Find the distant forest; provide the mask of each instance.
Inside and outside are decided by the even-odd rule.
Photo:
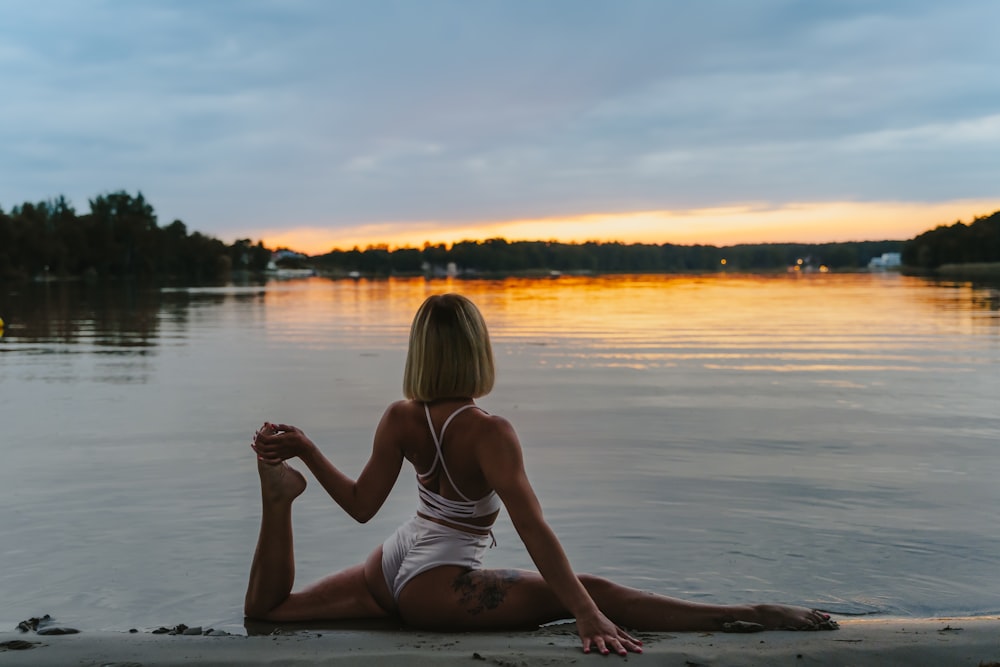
[[[597,243],[567,243],[495,239],[393,249],[383,246],[332,252],[311,257],[288,251],[276,254],[261,243],[244,238],[228,245],[216,238],[188,230],[180,219],[160,228],[154,209],[140,193],[115,192],[91,199],[89,213],[78,214],[64,197],[45,202],[17,205],[7,214],[0,208],[0,281],[65,278],[101,279],[132,278],[200,283],[228,279],[235,272],[264,273],[275,256],[279,267],[313,269],[319,274],[380,276],[434,274],[446,271],[449,265],[464,275],[503,275],[549,271],[611,273],[749,271],[783,270],[790,266],[846,271],[862,269],[873,258],[888,252],[901,252],[905,264],[930,269],[952,262],[1000,262],[1000,211],[966,226],[961,223],[932,230],[911,240],[810,244],[747,244],[723,247],[700,245]]]
[[[98,279],[123,278],[173,279],[194,282],[207,282],[224,278],[234,269],[264,271],[273,254],[259,242],[255,244],[247,239],[228,245],[217,239],[197,232],[189,233],[185,224],[178,219],[163,227],[158,226],[154,209],[139,192],[135,197],[123,191],[99,196],[89,201],[90,213],[79,215],[63,196],[51,201],[15,206],[9,214],[0,209],[0,280],[49,277]]]
[[[1000,210],[988,216],[975,218],[973,222],[967,225],[959,221],[949,226],[940,226],[924,233],[905,243],[902,252],[902,261],[906,266],[926,270],[935,270],[947,265],[987,264],[1000,262]]]
[[[546,271],[609,273],[750,271],[784,270],[801,262],[802,268],[817,268],[824,266],[831,270],[856,270],[867,265],[871,258],[886,252],[900,252],[904,241],[874,241],[843,243],[742,245],[719,247],[709,245],[629,244],[613,242],[564,243],[540,241],[509,241],[500,238],[483,241],[462,241],[448,247],[443,244],[392,250],[382,247],[345,251],[337,250],[310,259],[318,270],[333,273],[357,272],[364,275],[385,275],[439,271],[451,264],[462,274],[500,275]]]

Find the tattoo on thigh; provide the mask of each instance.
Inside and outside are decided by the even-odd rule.
[[[470,615],[475,615],[487,610],[496,609],[504,600],[508,591],[521,577],[520,573],[515,570],[471,570],[456,577],[453,583],[453,590],[459,594],[460,603]]]

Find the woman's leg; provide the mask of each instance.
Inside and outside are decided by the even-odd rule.
[[[262,517],[260,535],[252,562],[244,610],[247,616],[255,619],[275,621],[332,620],[381,617],[389,615],[372,597],[365,572],[365,565],[359,565],[329,576],[298,593],[291,593],[295,574],[291,511],[292,501],[306,489],[306,480],[301,474],[285,464],[271,465],[258,462],[262,499]],[[371,566],[375,553],[369,560]]]
[[[624,627],[654,631],[705,631],[722,630],[743,631],[766,630],[808,630],[833,629],[837,626],[826,613],[804,607],[770,604],[730,605],[716,605],[692,602],[622,586],[609,580],[591,575],[581,575],[580,580],[603,612],[616,623]]]
[[[306,480],[301,474],[285,464],[271,465],[258,461],[258,471],[261,485],[262,515],[260,533],[251,567],[244,609],[248,617],[263,618],[288,597],[294,581],[295,571],[291,513],[292,501],[306,489]]]
[[[514,570],[467,570],[454,566],[443,566],[416,576],[402,591],[399,600],[400,613],[408,624],[431,629],[452,630],[533,627],[570,616],[541,576],[533,572]],[[779,629],[831,629],[835,627],[825,614],[807,608],[778,605],[710,605],[690,602],[625,587],[599,577],[581,575],[580,580],[603,612],[614,622],[626,628],[650,631],[723,631],[729,623],[734,630]]]
[[[400,593],[398,605],[403,620],[414,627],[437,630],[509,629],[532,628],[547,622],[570,617],[541,576],[534,572],[518,570],[471,570],[458,566],[444,565],[419,574],[406,584]]]

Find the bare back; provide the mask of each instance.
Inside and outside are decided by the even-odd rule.
[[[398,442],[404,457],[413,465],[418,477],[418,483],[428,490],[446,499],[458,502],[482,498],[492,493],[493,489],[489,486],[482,471],[476,449],[482,439],[476,435],[483,435],[489,430],[490,420],[496,419],[476,407],[461,409],[472,404],[468,399],[438,401],[428,405],[430,426],[423,403],[415,401],[401,401],[393,406],[394,420],[400,428]],[[495,512],[490,515],[470,520],[473,525],[491,526],[497,516]],[[433,439],[444,430],[440,443],[441,461],[437,461],[438,450]],[[454,417],[445,429],[445,423],[454,413]]]

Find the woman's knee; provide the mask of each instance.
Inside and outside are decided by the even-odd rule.
[[[599,593],[614,587],[614,583],[607,579],[602,577],[586,573],[580,573],[578,578],[582,584],[592,596],[595,592]]]
[[[260,621],[270,621],[275,619],[270,618],[271,612],[273,612],[274,608],[269,608],[258,603],[250,601],[246,601],[244,605],[244,616],[247,620]]]

